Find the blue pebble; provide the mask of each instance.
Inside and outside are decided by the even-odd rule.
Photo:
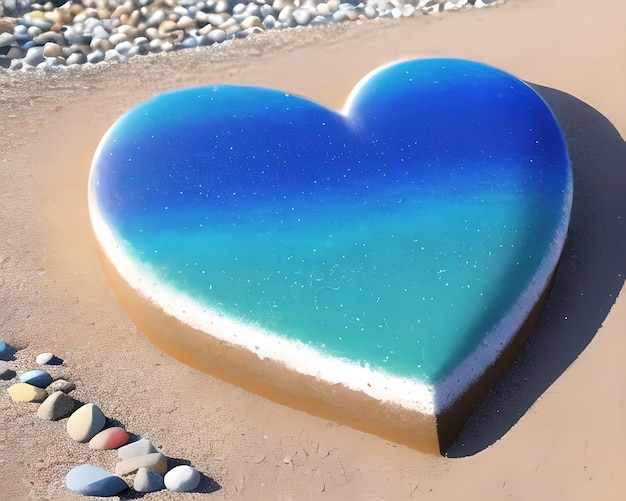
[[[15,350],[0,337],[0,360],[2,361],[6,361],[13,360],[13,355],[15,351]]]
[[[19,378],[20,381],[40,388],[46,388],[53,380],[51,376],[46,371],[40,370],[31,370],[21,375]]]
[[[107,471],[89,464],[82,464],[72,469],[66,476],[66,485],[69,490],[87,496],[112,496],[120,493],[129,487],[123,479]]]

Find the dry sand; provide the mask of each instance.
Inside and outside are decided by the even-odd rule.
[[[576,0],[510,0],[504,7],[431,17],[346,24],[322,29],[301,29],[242,40],[221,49],[140,58],[125,64],[57,75],[0,75],[0,335],[18,349],[11,364],[19,372],[33,367],[35,354],[51,350],[66,361],[51,373],[77,382],[76,399],[98,403],[108,417],[119,420],[130,431],[148,438],[172,459],[189,461],[205,475],[197,493],[183,495],[164,492],[146,495],[145,499],[505,499],[622,499],[626,486],[626,363],[626,298],[620,295],[626,273],[626,146],[620,135],[626,134],[626,32],[623,27],[626,5],[620,0],[607,0],[600,6]],[[398,59],[427,56],[465,57],[498,66],[534,84],[555,111],[567,135],[576,176],[571,232],[549,301],[517,363],[474,414],[446,458],[429,455],[281,406],[184,366],[152,346],[127,318],[105,279],[96,252],[87,214],[86,187],[90,159],[101,136],[119,115],[137,103],[167,89],[221,82],[271,86],[306,96],[332,107],[340,107],[354,84],[372,68]],[[114,469],[115,453],[92,451],[68,438],[63,422],[43,422],[35,415],[36,404],[13,404],[4,390],[0,392],[0,499],[78,499],[63,486],[66,472],[83,461]]]

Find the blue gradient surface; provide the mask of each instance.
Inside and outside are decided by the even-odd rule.
[[[571,173],[565,142],[554,116],[540,97],[522,81],[496,69],[470,61],[435,59],[401,62],[370,75],[356,91],[343,115],[304,99],[269,89],[231,86],[196,88],[164,94],[136,107],[116,122],[102,143],[92,168],[92,195],[105,220],[136,261],[150,265],[156,279],[227,316],[262,327],[288,339],[296,339],[333,356],[427,383],[436,383],[469,355],[514,307],[537,275],[547,254],[560,251],[571,204]],[[551,269],[538,278],[545,284]]]

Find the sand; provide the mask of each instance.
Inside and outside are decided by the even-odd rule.
[[[602,9],[574,0],[511,0],[503,7],[440,16],[346,24],[324,29],[298,29],[242,40],[220,49],[139,58],[129,63],[58,75],[0,75],[0,335],[18,349],[11,364],[19,372],[33,367],[36,354],[51,350],[66,361],[50,373],[76,381],[75,399],[95,403],[131,431],[149,439],[176,463],[188,461],[204,474],[198,493],[183,495],[164,492],[146,495],[144,499],[320,499],[503,499],[621,499],[625,488],[626,412],[626,339],[626,299],[620,295],[626,273],[626,162],[624,89],[626,85],[626,6],[618,0],[603,1]],[[477,410],[446,457],[432,456],[271,402],[180,364],[153,346],[132,324],[109,287],[96,254],[87,212],[86,187],[90,159],[102,134],[121,113],[158,92],[188,86],[223,82],[271,86],[314,99],[330,107],[340,108],[353,85],[372,68],[398,59],[428,56],[464,57],[495,65],[533,84],[553,108],[566,133],[573,161],[575,189],[570,233],[548,302],[514,367]],[[36,405],[12,403],[5,391],[0,391],[0,492],[5,499],[79,499],[63,487],[66,472],[84,461],[113,470],[116,454],[92,451],[68,438],[63,422],[43,422],[35,415]]]

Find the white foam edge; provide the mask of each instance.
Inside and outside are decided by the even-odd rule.
[[[262,328],[236,320],[204,306],[185,294],[159,282],[148,266],[140,264],[133,260],[105,222],[95,205],[90,202],[91,219],[96,235],[106,254],[122,277],[136,293],[167,314],[196,329],[225,342],[253,353],[261,360],[268,359],[279,362],[292,371],[316,378],[332,385],[341,384],[352,390],[362,392],[378,401],[394,403],[408,409],[433,416],[434,410],[432,387],[411,379],[393,376],[350,361],[325,354],[302,342],[287,339]]]

